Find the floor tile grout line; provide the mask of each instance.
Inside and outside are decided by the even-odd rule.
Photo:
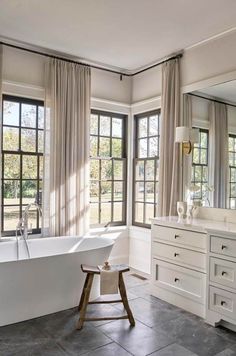
[[[159,349],[153,351],[153,352],[146,355],[144,356],[150,356],[157,352],[158,352],[176,343],[177,342],[173,342],[169,344],[164,346]]]

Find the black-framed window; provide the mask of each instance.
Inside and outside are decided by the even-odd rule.
[[[209,199],[208,195],[209,189],[207,189],[208,185],[209,171],[208,166],[209,144],[209,130],[200,128],[199,131],[199,143],[195,143],[192,153],[192,172],[191,181],[192,185],[198,187],[198,190],[191,193],[191,199],[196,200],[202,200],[202,205],[209,205],[208,203]]]
[[[127,116],[103,111],[92,110],[90,121],[90,226],[105,226],[124,225],[126,222],[126,167],[127,163],[126,154],[126,134]]]
[[[229,137],[229,146],[228,144],[229,150],[229,208],[232,209],[236,209],[236,135],[230,134]]]
[[[135,116],[135,147],[134,170],[134,181],[133,198],[133,224],[144,227],[151,227],[150,219],[157,215],[158,191],[158,177],[159,155],[160,125],[160,110],[150,112],[141,114]]]
[[[42,101],[19,97],[3,95],[3,116],[2,139],[2,212],[1,226],[2,235],[11,235],[15,232],[16,226],[24,210],[27,205],[36,201],[41,204],[43,169],[43,152],[44,130],[44,104]],[[37,211],[32,209],[29,214],[29,223],[32,224],[32,232],[36,233],[40,232],[41,226],[41,220]]]

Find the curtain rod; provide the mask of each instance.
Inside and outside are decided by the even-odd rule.
[[[122,80],[122,76],[132,77],[143,72],[160,65],[173,59],[180,58],[184,55],[181,53],[172,56],[155,64],[149,66],[145,68],[131,74],[114,70],[97,66],[89,64],[84,63],[67,58],[65,58],[58,56],[35,50],[8,43],[3,41],[0,41],[0,45],[2,45],[13,48],[25,51],[31,53],[51,58],[65,61],[66,62],[78,64],[85,65],[92,68],[108,72],[113,73],[120,75],[120,80]]]
[[[189,95],[204,99],[210,101],[211,101],[222,104],[229,106],[236,107],[236,103],[235,105],[233,104],[228,103],[215,99],[208,98],[203,96],[191,93],[187,93],[187,95]]]

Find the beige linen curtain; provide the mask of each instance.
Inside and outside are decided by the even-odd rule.
[[[45,78],[46,85],[45,132],[45,159],[44,192],[43,207],[45,216],[43,230],[45,235],[55,236],[70,235],[83,235],[88,231],[89,227],[89,130],[90,108],[90,89],[91,83],[90,68],[82,65],[67,62],[55,59],[51,59],[46,65]]]
[[[158,208],[158,216],[176,215],[176,204],[180,197],[180,193],[181,186],[180,182],[181,178],[180,157],[177,144],[175,144],[175,128],[180,125],[180,84],[179,59],[177,58],[167,62],[162,65],[162,88],[161,111],[160,149],[159,185]]]
[[[209,171],[210,175],[209,180],[209,184],[213,186],[214,189],[210,198],[211,206],[214,206],[216,208],[227,208],[228,184],[228,125],[227,108],[225,104],[214,102],[209,102],[209,121],[210,125],[209,134],[210,160],[209,158]]]
[[[2,75],[3,57],[3,47],[0,43],[0,132],[2,132],[2,82],[3,80]],[[2,180],[1,173],[0,174],[0,180],[1,184],[0,191],[0,200],[2,197],[1,198],[2,187]],[[1,136],[0,134],[0,148],[2,144]],[[0,163],[2,167],[2,156],[1,154]],[[2,214],[0,214],[1,218],[2,220]],[[2,222],[0,219],[0,225]],[[1,230],[0,232],[0,238],[1,236]],[[1,172],[1,169],[0,171]]]

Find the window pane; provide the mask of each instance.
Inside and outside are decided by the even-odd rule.
[[[100,137],[99,148],[99,156],[102,157],[109,157],[110,155],[110,138],[108,138]]]
[[[97,204],[90,204],[90,224],[98,224],[99,222],[99,205]]]
[[[7,127],[3,127],[3,150],[19,151],[19,129],[15,128]]]
[[[37,181],[32,181],[28,180],[26,181],[22,181],[22,204],[26,204],[27,205],[35,202],[35,201],[37,197]]]
[[[121,182],[114,182],[114,200],[119,201],[123,200],[123,183]]]
[[[96,157],[98,156],[97,151],[98,140],[97,137],[91,136],[90,137],[90,156],[92,157]]]
[[[142,203],[135,203],[135,221],[139,223],[143,223],[144,222],[143,220],[144,204]]]
[[[112,178],[112,160],[101,160],[101,179],[107,180],[111,180]]]
[[[43,169],[44,165],[44,161],[43,156],[40,156],[39,159],[39,178],[42,179],[43,179],[44,167]]]
[[[138,201],[142,201],[140,202],[144,201],[144,182],[137,182],[136,185],[136,189],[135,200]]]
[[[37,210],[33,209],[30,209],[29,211],[28,220],[29,228],[36,229],[37,227]],[[40,220],[41,222],[41,219]]]
[[[236,168],[231,168],[230,171],[230,181],[232,182],[236,182]]]
[[[3,123],[4,125],[8,125],[19,126],[19,103],[3,100]]]
[[[4,207],[3,214],[4,212],[4,217],[3,215],[4,221],[4,231],[7,231],[14,230],[14,232],[19,221],[20,215],[20,210],[19,206],[14,206],[12,207]]]
[[[231,184],[230,192],[230,196],[232,197],[236,197],[236,184],[234,183]]]
[[[205,149],[201,149],[201,156],[200,163],[203,164],[207,164],[207,150]]]
[[[112,156],[115,157],[122,157],[122,140],[120,139],[112,139]]]
[[[36,150],[36,132],[35,130],[27,129],[22,129],[21,132],[21,147],[22,151],[29,152],[35,152]]]
[[[101,182],[101,201],[108,202],[112,201],[111,200],[111,186],[112,188],[111,182],[103,182],[105,181]]]
[[[117,137],[122,138],[122,119],[114,118],[112,118],[112,135],[113,137]]]
[[[110,117],[102,116],[100,116],[100,135],[105,136],[110,136],[111,132],[110,131],[110,121],[111,121]]]
[[[35,105],[23,104],[22,103],[21,110],[21,126],[36,128],[36,107]]]
[[[136,161],[136,180],[144,180],[144,161]]]
[[[154,217],[154,204],[146,204],[145,209],[146,207],[145,216],[145,223],[147,224],[151,224],[151,223],[150,219]]]
[[[122,218],[122,203],[117,202],[113,204],[113,221],[120,221],[124,220]]]
[[[91,113],[90,124],[90,134],[98,135],[98,115],[92,114]]]
[[[149,157],[153,157],[158,156],[158,139],[157,137],[153,137],[149,139]]]
[[[94,160],[90,160],[90,178],[96,180],[100,179],[99,178],[99,160],[96,160],[92,159]]]
[[[206,132],[200,132],[201,147],[203,148],[207,148],[207,140],[208,142],[207,137],[208,136]]]
[[[20,195],[20,181],[18,180],[5,180],[3,184],[3,189],[4,205],[16,205],[20,203],[20,199],[19,201]]]
[[[155,173],[154,164],[155,164],[154,160],[147,160],[146,163],[145,176],[146,174],[146,180],[154,180],[154,171]]]
[[[154,183],[153,183],[147,182],[149,183],[145,183],[145,201],[148,202],[153,202],[154,204]]]
[[[111,222],[111,203],[102,203],[101,206],[101,223],[103,224],[107,224]]]
[[[120,160],[114,160],[113,163],[114,175],[114,179],[117,180],[123,180],[124,178],[124,174],[123,170],[124,162]]]
[[[4,178],[13,178],[15,179],[20,178],[20,157],[19,155],[9,154],[4,154]]]
[[[149,136],[157,136],[158,134],[158,115],[153,115],[155,116],[150,116],[149,119]]]
[[[90,186],[90,201],[93,202],[98,202],[99,200],[99,182],[93,181],[91,181]]]
[[[44,127],[44,107],[40,106],[38,108],[38,128],[43,129]]]
[[[199,150],[194,144],[193,157],[193,163],[198,164],[199,162]]]
[[[44,149],[44,135],[43,131],[38,131],[38,152],[42,153]]]
[[[143,157],[147,157],[147,139],[140,139],[139,142],[139,150],[138,157],[142,158]]]
[[[23,161],[23,168],[22,177],[28,179],[36,179],[37,177],[37,156],[33,156],[27,155],[26,157],[26,155],[22,157]]]
[[[141,118],[139,119],[138,120],[138,137],[145,137],[149,136],[147,134],[147,118]]]

